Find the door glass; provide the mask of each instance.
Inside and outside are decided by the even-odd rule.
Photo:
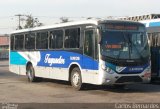
[[[84,46],[84,54],[91,57],[94,57],[94,50],[93,46],[94,48],[93,37],[93,30],[87,30],[89,31],[85,31],[85,35]]]

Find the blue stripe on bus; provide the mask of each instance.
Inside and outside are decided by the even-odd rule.
[[[35,63],[37,63],[37,66],[51,67],[68,68],[71,63],[75,62],[79,64],[82,69],[85,69],[98,70],[98,62],[87,56],[77,53],[65,51],[39,51],[40,55],[40,59],[37,59],[40,61]],[[21,65],[26,65],[27,62],[30,61],[32,62],[32,60],[27,60],[17,52],[10,52],[10,64]],[[39,57],[35,57],[33,58],[37,58]],[[28,59],[30,59],[29,57]]]
[[[160,26],[160,22],[151,22],[150,24],[149,22],[149,27],[151,27]]]
[[[62,51],[45,51],[47,52],[43,51],[45,52],[40,52],[41,56],[40,62],[38,62],[37,66],[55,67],[66,68],[68,68],[70,64],[74,62],[78,63],[81,67],[81,68],[86,69],[98,70],[98,62],[87,56],[80,54],[72,52]]]

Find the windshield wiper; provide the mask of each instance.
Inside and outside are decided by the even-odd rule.
[[[123,32],[123,36],[125,43],[128,43],[129,49],[129,58],[131,58],[132,46],[133,44],[133,46],[136,50],[140,57],[144,62],[145,59],[144,58],[140,52],[137,48],[136,46],[132,41],[130,35],[129,37],[129,33],[127,37],[126,36]],[[119,51],[119,55],[115,58],[119,59],[120,55],[121,55],[122,51]]]
[[[128,37],[130,45],[132,46],[133,44],[133,46],[136,50],[140,57],[143,61],[145,60],[143,56],[137,48],[135,44],[131,41],[130,37]],[[132,47],[131,46],[131,48],[132,48]]]

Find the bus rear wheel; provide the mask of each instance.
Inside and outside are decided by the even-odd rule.
[[[32,65],[29,65],[27,68],[27,72],[26,72],[28,79],[29,82],[35,82],[39,79],[35,76],[35,72],[34,69]]]
[[[77,67],[73,68],[73,70],[71,72],[71,83],[72,87],[76,90],[81,90],[83,87],[81,74],[80,69]]]

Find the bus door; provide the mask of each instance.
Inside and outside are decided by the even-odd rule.
[[[151,68],[152,66],[151,73],[152,71],[151,75],[152,73],[152,77],[159,77],[160,75],[160,47],[151,47]]]
[[[83,60],[83,68],[86,69],[90,69],[94,70],[95,66],[95,61],[94,57],[95,53],[94,54],[95,50],[95,38],[94,29],[88,29],[90,30],[85,30],[84,33],[84,46],[83,55],[84,53]]]

